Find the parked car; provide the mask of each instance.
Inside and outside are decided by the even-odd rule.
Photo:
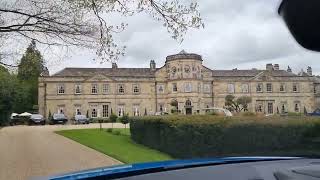
[[[77,124],[89,124],[89,118],[88,118],[84,115],[75,115],[74,119],[74,123]]]
[[[45,121],[44,117],[40,114],[33,114],[29,117],[31,118],[28,120],[28,125],[37,124],[45,125]]]
[[[22,118],[21,119],[17,113],[12,113],[10,117],[10,122],[9,122],[11,126],[20,124],[24,124],[24,120]]]
[[[308,113],[308,115],[313,116],[320,116],[320,109],[316,109],[314,112],[310,113]]]
[[[166,112],[157,112],[156,111],[155,116],[168,115],[168,113]]]
[[[64,114],[60,114],[56,113],[57,114],[53,114],[52,118],[50,120],[50,124],[66,124],[68,120],[66,116]]]

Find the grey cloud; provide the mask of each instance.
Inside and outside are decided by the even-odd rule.
[[[128,28],[123,32],[115,36],[120,44],[127,46],[126,55],[118,61],[120,67],[139,67],[143,66],[148,67],[150,59],[156,60],[158,66],[162,66],[166,56],[178,52],[183,49],[189,52],[201,54],[205,60],[205,65],[214,69],[229,69],[237,67],[242,69],[261,68],[265,68],[265,63],[279,63],[284,70],[288,64],[292,66],[295,71],[299,71],[303,67],[305,68],[309,65],[313,66],[314,71],[320,73],[320,67],[317,62],[320,57],[319,53],[312,53],[301,48],[293,39],[278,15],[277,14],[277,7],[280,0],[243,0],[239,1],[229,0],[203,0],[198,2],[201,9],[201,13],[206,25],[205,29],[195,30],[190,30],[182,44],[172,39],[160,22],[155,21],[147,15],[143,14],[137,15],[126,19],[120,18],[112,18],[112,22],[118,22],[123,20],[129,24]],[[87,52],[86,56],[74,56],[65,63],[60,66],[68,66],[72,64],[82,67],[92,66],[101,67],[101,64],[93,64],[91,60],[94,58],[94,53]],[[49,67],[53,71],[60,70],[56,67]],[[110,67],[108,63],[102,67]]]

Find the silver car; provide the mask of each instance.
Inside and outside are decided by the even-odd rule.
[[[75,115],[74,120],[75,120],[75,124],[89,124],[89,119],[84,115]]]

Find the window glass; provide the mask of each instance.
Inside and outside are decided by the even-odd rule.
[[[285,84],[280,84],[280,92],[284,92],[285,90]]]
[[[98,85],[96,84],[92,84],[91,93],[93,94],[97,94],[98,92]]]
[[[173,92],[177,92],[178,91],[177,84],[178,83],[173,83],[172,86],[173,86],[172,89]]]
[[[64,94],[65,92],[65,88],[64,84],[59,84],[57,88],[58,88],[58,94]]]
[[[133,87],[133,93],[135,94],[139,94],[140,92],[140,88],[138,84],[134,84]]]
[[[300,104],[299,103],[295,103],[294,106],[294,111],[296,112],[300,112]]]
[[[235,89],[234,84],[229,84],[228,83],[227,88],[228,93],[235,93]]]
[[[264,84],[260,83],[258,85],[257,83],[256,91],[259,92],[263,92],[263,85]]]
[[[119,84],[118,87],[118,93],[123,94],[124,94],[125,91],[124,86],[123,84]]]
[[[108,105],[102,105],[102,117],[108,117],[109,115],[108,109]]]
[[[75,115],[81,115],[81,106],[77,105],[75,107]]]
[[[249,93],[249,85],[247,84],[242,84],[241,89],[242,89],[242,93]]]
[[[75,94],[81,94],[81,85],[80,84],[76,84],[75,87]]]
[[[293,84],[293,92],[298,92],[298,84]]]
[[[271,83],[267,83],[267,92],[272,92],[272,84]]]
[[[158,93],[163,93],[164,91],[164,85],[158,85]]]
[[[185,83],[185,92],[192,92],[192,84],[188,82],[189,83]]]
[[[118,116],[120,117],[124,115],[124,105],[118,105]]]
[[[91,105],[91,117],[94,118],[98,117],[98,106],[96,105]]]
[[[133,116],[140,116],[140,105],[136,104],[134,105],[133,106]]]
[[[110,90],[109,85],[110,84],[103,84],[103,89],[102,90],[104,94],[108,94]]]

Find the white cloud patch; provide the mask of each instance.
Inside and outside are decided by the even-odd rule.
[[[296,72],[308,66],[312,66],[314,71],[319,74],[320,72],[320,67],[317,62],[320,57],[320,53],[316,53],[308,51],[300,47],[294,40],[277,13],[278,0],[243,0],[239,1],[229,0],[203,0],[199,2],[201,13],[205,23],[205,29],[195,30],[190,30],[185,39],[181,44],[172,39],[160,22],[155,21],[147,15],[141,14],[125,19],[129,26],[125,31],[116,36],[119,45],[127,45],[126,56],[119,58],[118,67],[148,67],[151,59],[156,60],[158,66],[162,66],[167,55],[177,53],[184,48],[188,52],[198,53],[203,56],[205,65],[213,69],[228,69],[237,68],[241,69],[264,68],[266,63],[278,63],[282,69],[286,69],[289,64]],[[70,66],[77,67],[110,67],[109,63],[101,65],[92,61],[95,57],[94,53],[81,50],[81,54],[75,51],[70,58],[61,62],[58,66],[53,65],[48,68],[53,72],[57,71],[64,67]],[[122,19],[113,19],[115,23]]]

